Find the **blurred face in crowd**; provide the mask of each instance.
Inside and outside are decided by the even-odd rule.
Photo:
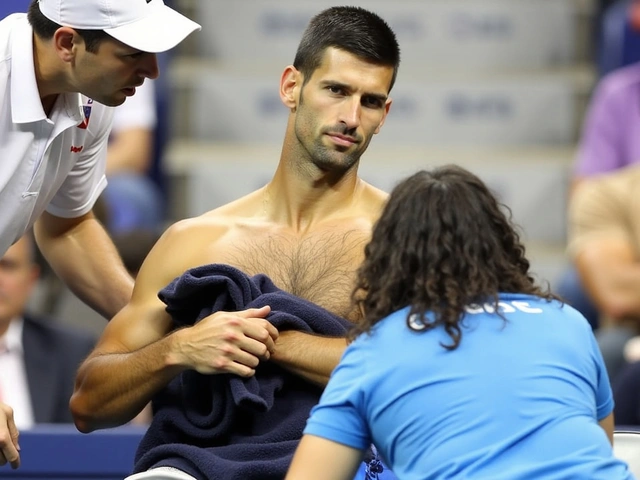
[[[31,293],[37,281],[39,273],[39,267],[34,263],[33,254],[33,246],[29,237],[23,237],[8,249],[4,256],[0,260],[0,332],[4,333],[9,324],[14,317],[22,315]]]

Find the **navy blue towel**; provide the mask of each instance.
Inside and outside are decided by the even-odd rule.
[[[203,375],[193,371],[183,372],[153,399],[154,419],[137,450],[134,473],[160,466],[174,466],[199,479],[250,480],[280,480],[284,477],[307,420],[310,410],[319,400],[323,389],[292,374],[271,362],[265,362],[257,368],[255,376],[247,379],[233,375]],[[329,336],[344,336],[351,323],[318,306],[281,290],[265,275],[248,276],[239,270],[228,265],[212,264],[189,270],[162,290],[159,295],[177,328],[191,325],[217,311],[235,311],[269,305],[272,311],[267,318],[278,330],[295,330]]]

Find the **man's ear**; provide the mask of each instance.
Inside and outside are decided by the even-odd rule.
[[[74,60],[76,53],[76,49],[81,40],[81,38],[74,29],[67,27],[61,27],[56,30],[52,39],[55,50],[61,60],[69,63]]]
[[[386,102],[385,106],[385,110],[382,118],[379,124],[374,133],[375,134],[379,133],[380,130],[384,124],[387,116],[391,107],[392,101],[390,97]]]
[[[291,110],[295,110],[297,108],[300,90],[303,82],[302,75],[294,66],[290,65],[285,68],[282,74],[280,84],[280,97],[284,105]]]

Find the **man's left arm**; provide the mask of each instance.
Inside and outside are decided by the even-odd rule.
[[[44,212],[35,224],[35,237],[40,250],[55,272],[80,299],[107,319],[112,318],[130,299],[133,287],[133,280],[126,270],[114,245],[103,227],[91,211],[77,218],[63,218]]]
[[[322,386],[326,385],[332,372],[338,364],[347,346],[346,337],[325,337],[297,331],[281,331],[275,345],[275,352],[270,359],[292,372],[310,381]]]

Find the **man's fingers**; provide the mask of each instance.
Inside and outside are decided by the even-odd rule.
[[[248,333],[242,340],[238,342],[237,347],[247,353],[262,360],[268,360],[271,352],[275,350],[274,342],[268,335],[266,340],[264,340],[265,335],[264,333],[258,338],[254,338]]]
[[[13,415],[13,413],[11,413],[8,423],[9,431],[12,442],[15,447],[17,451],[20,451],[20,447],[18,442],[19,438],[19,432],[14,422]]]
[[[269,333],[270,337],[275,341],[278,337],[279,333],[276,327],[270,323],[268,321],[265,327]]]
[[[243,350],[239,350],[236,354],[232,360],[235,364],[244,366],[251,370],[251,374],[253,373],[260,363],[259,356],[249,352]]]
[[[252,308],[236,312],[237,315],[246,318],[264,318],[268,315],[271,310],[270,306],[266,305],[259,308]]]
[[[275,352],[275,340],[278,335],[277,329],[267,321],[261,321],[254,323],[247,323],[243,329],[244,334],[247,340],[255,340],[258,345],[249,342],[240,346],[241,348],[254,354],[263,357],[269,352]],[[260,349],[259,345],[263,345],[266,346],[266,352],[264,349],[257,352],[256,348]],[[247,348],[254,344],[254,349],[248,350]]]
[[[2,405],[0,420],[0,465],[4,465],[8,462],[15,469],[19,467],[20,463],[18,439],[19,434],[14,422],[13,416],[13,412],[9,406]]]
[[[255,374],[255,368],[259,365],[260,361],[257,357],[238,348],[232,355],[221,357],[214,361],[211,365],[215,372],[220,373],[225,373],[234,374],[245,377],[249,377]]]
[[[19,452],[13,447],[9,452],[5,452],[4,455],[9,462],[12,468],[13,469],[17,469],[20,465],[20,459]]]

